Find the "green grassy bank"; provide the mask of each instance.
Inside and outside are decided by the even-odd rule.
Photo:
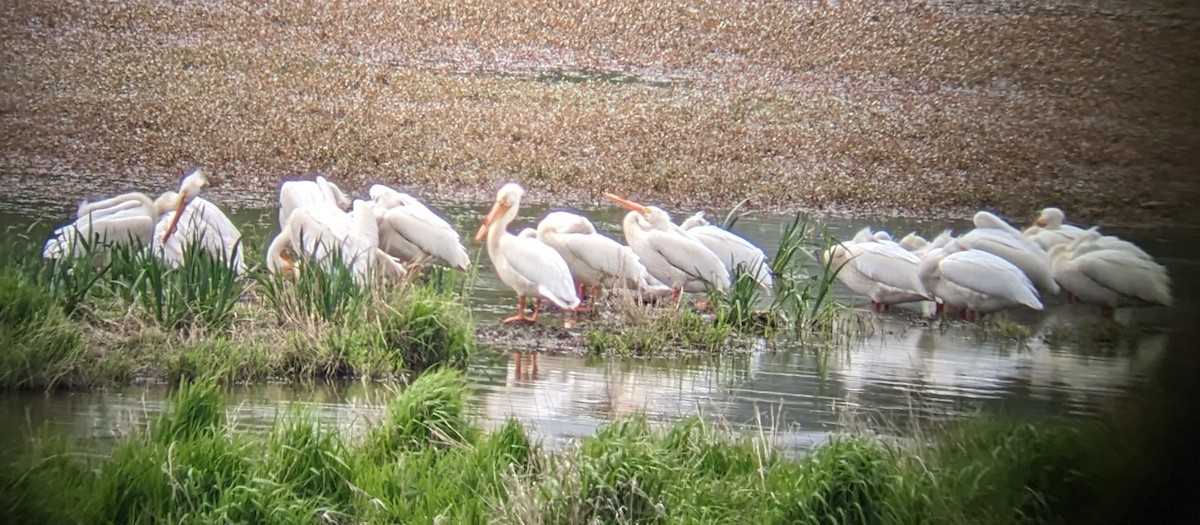
[[[657,523],[1070,523],[1103,521],[1126,485],[1141,482],[1136,468],[1144,462],[1138,442],[1113,421],[1085,423],[1050,420],[1027,424],[985,419],[921,433],[903,443],[840,435],[801,458],[784,454],[770,443],[771,432],[738,433],[691,418],[661,428],[638,416],[620,419],[561,451],[547,451],[515,420],[485,434],[469,410],[469,391],[460,372],[444,369],[425,373],[389,403],[383,420],[361,436],[350,437],[302,412],[281,413],[270,432],[248,432],[229,425],[219,390],[211,380],[182,385],[160,417],[118,443],[110,455],[93,459],[73,452],[70,444],[50,438],[32,439],[30,448],[5,462],[0,484],[0,514],[10,523]]]

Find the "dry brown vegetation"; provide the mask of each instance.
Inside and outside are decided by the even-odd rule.
[[[1197,222],[1197,109],[1193,100],[1200,62],[1200,10],[1185,1],[1124,2],[1012,1],[870,2],[569,0],[353,2],[152,1],[104,2],[15,2],[0,25],[5,73],[0,80],[1,172],[15,192],[6,198],[64,203],[84,196],[133,188],[162,191],[186,168],[204,166],[217,174],[213,200],[233,204],[269,204],[281,178],[321,171],[355,191],[376,180],[406,185],[425,198],[489,198],[500,181],[520,179],[536,201],[594,201],[604,189],[668,204],[727,206],[747,196],[755,207],[945,214],[990,207],[1025,222],[1033,209],[1056,203],[1080,220],[1104,217],[1131,222]]]

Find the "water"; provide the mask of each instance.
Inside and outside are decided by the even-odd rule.
[[[567,355],[538,355],[485,351],[470,364],[469,375],[477,392],[477,409],[488,427],[515,415],[552,446],[593,433],[598,425],[620,415],[643,412],[654,421],[668,421],[696,413],[740,427],[775,429],[786,446],[804,449],[846,425],[867,426],[883,432],[901,432],[913,423],[939,422],[987,412],[1014,415],[1090,415],[1121,398],[1154,390],[1149,380],[1174,325],[1193,321],[1198,310],[1190,292],[1196,289],[1200,266],[1193,230],[1137,230],[1106,226],[1104,230],[1136,241],[1170,268],[1178,305],[1170,309],[1121,310],[1120,323],[1140,328],[1116,343],[1051,344],[1045,340],[1065,328],[1098,318],[1098,308],[1065,304],[1061,297],[1049,298],[1046,312],[1014,311],[1006,316],[1035,334],[1023,344],[988,336],[971,325],[936,323],[921,316],[917,306],[904,306],[881,316],[865,313],[867,332],[843,350],[819,353],[803,348],[730,357],[699,359],[601,359]],[[160,410],[167,390],[160,386],[134,386],[89,393],[7,394],[0,397],[0,424],[26,432],[9,432],[10,439],[46,425],[58,433],[76,437],[98,450]],[[309,407],[325,422],[357,433],[381,416],[381,405],[395,393],[395,387],[357,382],[313,385],[260,385],[233,388],[228,397],[232,419],[241,428],[266,428],[293,403]],[[493,323],[514,311],[516,298],[498,281],[473,237],[486,206],[434,203],[466,237],[469,250],[477,254],[480,267],[471,302],[479,323]],[[836,238],[847,238],[867,223],[901,235],[915,229],[930,238],[946,226],[965,232],[967,222],[885,218],[851,220],[830,218],[823,223]],[[741,219],[734,228],[773,253],[787,216],[760,215]],[[266,236],[274,225],[275,210],[241,210],[230,214],[237,223]],[[619,238],[620,211],[612,206],[581,209],[601,229]],[[16,206],[0,204],[0,224],[26,224],[38,216]],[[526,207],[510,230],[528,226],[546,210]],[[69,206],[42,208],[45,220],[67,215]],[[838,300],[862,306],[865,301],[839,288]],[[544,322],[558,322],[557,314],[549,314]],[[672,210],[677,221],[685,217],[683,211]]]

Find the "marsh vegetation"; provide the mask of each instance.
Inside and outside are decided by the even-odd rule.
[[[303,409],[278,413],[270,431],[252,432],[230,425],[219,389],[212,380],[184,381],[162,414],[117,443],[111,454],[96,458],[71,453],[71,444],[47,435],[33,434],[26,450],[3,465],[0,475],[0,514],[11,522],[206,523],[217,521],[288,523],[323,522],[588,523],[1052,523],[1100,518],[1120,500],[1105,496],[1131,482],[1125,475],[1138,472],[1133,442],[1120,432],[1095,440],[1115,422],[1082,423],[1054,420],[1026,423],[992,419],[918,431],[909,442],[891,442],[867,436],[838,435],[802,458],[788,454],[776,447],[773,428],[743,433],[695,417],[660,426],[638,416],[619,418],[576,444],[557,451],[546,449],[514,419],[484,433],[469,406],[470,390],[460,372],[444,369],[426,373],[387,402],[383,419],[356,437],[319,424]]]

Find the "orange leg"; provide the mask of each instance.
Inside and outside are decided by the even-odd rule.
[[[672,293],[672,297],[674,304],[678,307],[681,302],[681,294],[682,290],[679,288],[675,288]]]
[[[530,318],[525,316],[526,297],[522,295],[518,295],[518,311],[517,315],[505,319],[501,322],[505,324],[518,323],[533,323],[536,319],[536,306],[535,308],[534,317]],[[540,304],[540,299],[538,301]]]
[[[528,322],[532,324],[536,322],[540,310],[541,304],[541,297],[536,297],[535,300],[532,316],[528,318]]]
[[[963,311],[965,321],[974,322],[979,319],[979,314],[975,311],[968,308]]]
[[[1103,317],[1110,319],[1115,319],[1115,307],[1105,305],[1101,307],[1101,313]]]

